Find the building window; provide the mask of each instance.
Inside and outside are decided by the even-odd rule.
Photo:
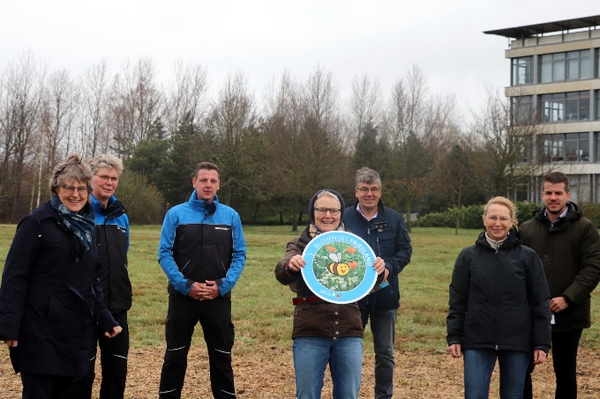
[[[595,114],[595,119],[600,119],[600,90],[596,90],[595,93],[595,103],[596,107]]]
[[[512,68],[511,69],[511,86],[533,84],[533,59],[532,55],[527,57],[513,58],[511,61]]]
[[[568,175],[569,185],[570,190],[571,194],[571,201],[578,203],[588,202],[592,201],[590,188],[591,186],[590,181],[591,175],[586,174],[584,175]]]
[[[567,80],[576,80],[589,79],[591,76],[591,55],[590,50],[582,50],[563,53],[547,54],[540,56],[540,83],[561,82]]]
[[[569,133],[565,135],[565,161],[574,162],[589,162],[589,133]]]
[[[553,123],[567,121],[574,121],[587,120],[589,117],[589,92],[584,91],[580,92],[558,93],[542,95],[540,102],[540,108],[542,112],[540,117],[542,122]]]
[[[542,162],[549,163],[580,162],[590,162],[590,156],[589,133],[569,133],[567,134],[552,134],[543,136],[541,153],[542,157]],[[598,141],[595,145],[598,146]]]
[[[566,53],[567,58],[566,69],[566,76],[567,80],[574,80],[589,79],[591,76],[591,70],[590,72],[591,65],[590,50],[585,50],[581,51],[575,51]]]
[[[533,96],[521,96],[517,97],[512,97],[511,99],[513,122],[517,124],[534,124],[536,120],[534,107],[533,106]]]

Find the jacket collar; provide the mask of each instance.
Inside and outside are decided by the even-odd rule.
[[[196,210],[204,213],[208,216],[214,214],[219,203],[218,197],[215,193],[212,203],[208,204],[203,200],[198,199],[196,190],[194,190],[191,195],[188,202],[191,207]]]

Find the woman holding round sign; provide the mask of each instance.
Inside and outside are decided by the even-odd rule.
[[[384,277],[385,263],[381,258],[376,258],[368,245],[362,239],[346,231],[341,221],[345,207],[342,195],[332,190],[321,190],[314,194],[309,204],[310,223],[300,235],[287,244],[286,253],[275,269],[276,278],[281,283],[289,286],[298,295],[292,300],[295,307],[292,336],[294,341],[292,346],[296,381],[296,397],[300,399],[320,399],[325,369],[329,363],[333,384],[333,398],[338,399],[357,399],[360,388],[362,367],[363,330],[360,313],[357,302],[361,297],[367,295]]]

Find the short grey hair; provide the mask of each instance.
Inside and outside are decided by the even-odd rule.
[[[58,195],[58,189],[62,184],[63,186],[66,179],[75,180],[86,183],[88,189],[88,193],[92,191],[91,181],[93,174],[90,167],[82,161],[80,156],[76,153],[69,153],[65,162],[59,164],[55,166],[53,173],[49,180],[49,186],[50,190],[53,195]]]
[[[123,164],[121,160],[115,156],[108,154],[100,154],[93,158],[88,161],[88,165],[89,165],[94,175],[98,172],[98,170],[103,168],[116,169],[119,175],[123,172]]]
[[[358,187],[360,183],[371,184],[375,183],[381,187],[382,183],[381,184],[381,179],[378,173],[374,170],[366,167],[361,167],[363,168],[358,169],[356,173],[355,182],[355,188],[359,188]]]

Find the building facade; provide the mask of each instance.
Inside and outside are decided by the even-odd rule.
[[[565,172],[569,177],[573,201],[579,202],[600,202],[600,16],[594,16],[483,32],[503,36],[510,41],[504,56],[510,60],[510,86],[506,87],[505,93],[511,102],[514,117],[531,118],[536,126],[536,133],[530,154],[526,154],[526,159],[539,164],[539,173],[532,177],[530,183],[520,191],[517,199],[540,203],[541,178],[550,171]]]

